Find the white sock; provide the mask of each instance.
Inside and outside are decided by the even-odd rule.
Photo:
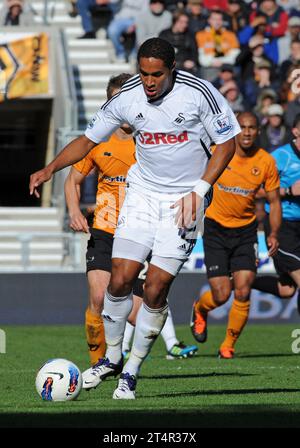
[[[168,315],[165,323],[161,332],[161,336],[162,336],[166,345],[167,351],[171,350],[171,349],[174,345],[179,343],[178,339],[176,337],[174,325],[171,312],[169,308],[168,313]]]
[[[130,356],[123,370],[131,374],[136,376],[138,373],[142,363],[150,351],[153,344],[159,335],[167,317],[168,309],[168,304],[159,309],[152,309],[143,303],[139,310],[137,315],[135,332],[132,346]]]
[[[131,341],[134,331],[135,327],[131,324],[128,322],[126,322],[125,330],[123,340],[122,348],[122,352],[126,351],[130,351],[130,345]]]
[[[103,321],[104,321],[105,337],[107,347],[105,356],[109,358],[110,362],[117,363],[120,361],[122,354],[122,343],[127,319],[132,309],[133,301],[132,299],[133,295],[132,291],[128,296],[120,297],[115,297],[106,291],[104,298],[104,308],[102,313]]]

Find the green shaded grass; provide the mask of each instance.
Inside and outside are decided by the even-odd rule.
[[[42,402],[35,389],[35,376],[38,369],[47,359],[58,357],[70,359],[77,364],[82,371],[89,367],[83,328],[78,326],[35,326],[28,327],[16,326],[4,327],[7,339],[7,354],[0,354],[0,427],[10,426],[33,427],[37,426],[120,427],[154,427],[271,426],[300,426],[300,356],[293,353],[291,347],[293,341],[291,334],[296,325],[248,325],[238,343],[236,359],[230,360],[221,360],[215,355],[224,336],[224,325],[210,325],[208,343],[199,346],[198,356],[190,359],[169,361],[165,359],[165,348],[161,337],[155,344],[150,356],[144,363],[138,383],[137,399],[133,401],[112,400],[112,394],[116,384],[116,379],[109,379],[96,389],[89,392],[83,390],[76,401],[60,403]],[[193,343],[189,328],[181,326],[177,328],[178,337],[186,342]]]

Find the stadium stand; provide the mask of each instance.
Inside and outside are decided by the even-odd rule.
[[[112,44],[106,37],[106,32],[103,27],[98,29],[96,33],[98,39],[77,39],[82,33],[81,21],[79,15],[73,18],[68,15],[68,3],[64,0],[48,1],[47,14],[45,19],[45,4],[44,0],[32,1],[32,6],[39,14],[35,19],[38,24],[46,20],[51,27],[59,27],[64,30],[66,37],[68,49],[68,55],[73,72],[75,81],[78,104],[78,112],[79,116],[78,129],[84,129],[89,119],[100,105],[105,102],[106,96],[105,87],[110,76],[123,72],[133,71],[132,65],[128,63],[121,63],[115,60],[114,52]]]
[[[56,271],[61,268],[67,271],[72,271],[81,270],[82,261],[81,238],[76,234],[62,231],[63,216],[62,213],[63,209],[56,207],[0,207],[0,272],[5,272]]]
[[[65,144],[83,129],[97,108],[105,101],[106,95],[105,87],[110,76],[125,71],[132,71],[131,64],[115,62],[111,41],[107,40],[104,28],[98,28],[96,40],[81,40],[77,38],[82,32],[79,16],[70,18],[68,2],[62,0],[50,1],[38,0],[27,3],[33,14],[37,32],[46,31],[51,36],[52,68],[52,91],[49,97],[48,135],[45,142],[39,141],[37,145],[42,147],[42,160],[35,163],[42,165],[45,158],[49,158]],[[43,191],[41,203],[42,207],[31,207],[39,204],[27,198],[27,186],[29,173],[36,167],[31,166],[25,167],[21,165],[26,177],[21,187],[24,191],[22,201],[18,192],[14,197],[7,195],[7,199],[0,198],[0,272],[31,271],[84,270],[83,259],[85,240],[72,233],[65,231],[63,184],[66,173],[62,172],[57,175],[52,185],[46,186]],[[1,103],[0,110],[1,117],[13,108],[12,101]],[[5,27],[5,33],[27,32],[28,28]],[[30,100],[23,99],[18,102],[20,109],[28,110]],[[46,98],[44,102],[40,99],[41,116],[46,113],[42,111],[46,103]],[[10,142],[6,144],[11,148],[13,143],[9,135],[4,139]],[[2,136],[10,132],[6,129],[0,131]],[[24,125],[25,133],[29,127],[28,122]],[[12,169],[17,173],[18,168],[15,164]],[[19,146],[15,143],[15,151],[20,150]],[[23,143],[23,152],[28,152]],[[34,127],[39,127],[36,121]],[[5,2],[0,2],[1,7]]]

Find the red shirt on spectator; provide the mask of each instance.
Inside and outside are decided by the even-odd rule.
[[[267,19],[266,33],[271,33],[269,34],[273,37],[280,37],[284,36],[287,30],[288,22],[288,15],[282,8],[278,8],[272,16],[268,16]],[[256,17],[261,15],[259,11],[255,11],[250,14],[250,26],[255,17]]]
[[[213,9],[218,9],[224,11],[226,10],[227,6],[227,0],[204,0],[203,2],[203,6],[208,9],[210,10]]]

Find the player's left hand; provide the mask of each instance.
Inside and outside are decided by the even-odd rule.
[[[189,228],[195,224],[199,218],[199,214],[201,203],[202,205],[203,198],[194,192],[192,192],[175,202],[171,207],[173,209],[179,207],[175,217],[175,222],[178,228]]]
[[[269,235],[267,239],[268,251],[268,255],[270,256],[274,256],[276,253],[278,249],[279,245],[278,238],[273,235]]]

